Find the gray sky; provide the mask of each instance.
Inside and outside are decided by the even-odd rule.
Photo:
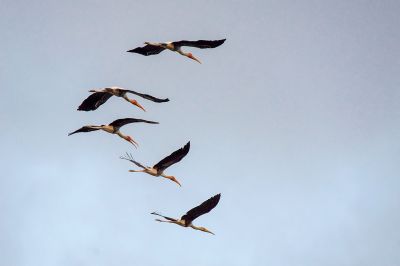
[[[1,132],[0,219],[0,266],[104,265],[276,265],[289,266],[369,265],[394,266],[400,264],[400,179],[400,125],[400,94],[399,1],[217,1],[34,1],[0,0],[0,118],[3,125]],[[149,112],[144,112],[119,99],[112,99],[94,112],[77,112],[76,108],[88,94],[87,90],[114,85],[172,99],[169,103],[160,104],[139,100]],[[203,65],[169,52],[147,57],[124,52],[147,41],[214,39],[228,38],[223,47],[207,50],[187,49],[202,60]],[[150,165],[189,141],[193,142],[190,153],[182,162],[168,169],[168,173],[176,176],[183,184],[182,189],[172,183],[145,175],[128,173],[134,166],[117,158],[128,151],[138,160]],[[198,219],[195,224],[204,226],[215,232],[215,236],[177,226],[156,223],[150,212],[156,210],[176,218],[218,192],[222,193],[220,204],[209,214]],[[117,137],[98,132],[67,137],[67,133],[86,124],[108,123],[121,117],[136,117],[159,121],[161,125],[129,125],[122,129],[141,144],[137,151]]]

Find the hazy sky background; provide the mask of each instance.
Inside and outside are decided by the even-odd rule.
[[[0,221],[0,266],[106,265],[233,265],[326,266],[349,265],[400,266],[400,106],[400,60],[399,1],[68,1],[34,1],[0,0],[0,114],[1,128]],[[137,99],[149,111],[145,112],[120,99],[113,98],[94,112],[77,112],[76,107],[89,95],[88,90],[114,85],[171,99],[169,103],[159,104]],[[202,65],[170,52],[148,57],[124,52],[149,41],[216,39],[228,38],[223,46],[210,50],[187,49],[202,60]],[[168,169],[168,173],[176,176],[183,184],[182,189],[168,181],[142,174],[127,173],[133,166],[117,157],[130,151],[138,161],[151,165],[188,141],[192,143],[191,151],[182,162]],[[223,194],[220,203],[211,213],[196,220],[195,224],[209,228],[215,235],[155,222],[150,212],[159,211],[169,216],[178,217],[219,191]],[[102,132],[95,132],[67,137],[67,133],[86,124],[104,124],[126,116],[160,121],[160,125],[128,125],[122,129],[141,143],[138,150],[119,138]]]

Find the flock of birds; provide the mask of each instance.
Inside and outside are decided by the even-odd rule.
[[[120,97],[146,112],[144,107],[136,100],[128,97],[129,93],[157,103],[169,102],[168,98],[162,99],[149,95],[118,87],[108,87],[100,90],[89,90],[93,93],[83,101],[77,110],[80,111],[94,111],[113,96]],[[195,47],[200,49],[211,48],[215,48],[223,44],[226,39],[219,40],[207,40],[189,41],[185,40],[173,42],[157,43],[145,42],[145,46],[136,48],[126,52],[137,53],[146,56],[158,54],[165,50],[176,52],[197,62],[202,63],[193,54],[182,51],[183,46]],[[190,140],[186,145],[170,154],[152,167],[145,166],[139,162],[135,161],[131,154],[127,153],[125,157],[120,157],[121,159],[128,160],[142,170],[128,170],[131,172],[141,172],[158,177],[160,176],[170,180],[181,186],[181,184],[175,177],[164,174],[165,170],[172,165],[182,160],[188,153],[190,149]],[[179,219],[171,218],[152,211],[151,214],[162,217],[165,220],[156,219],[156,221],[176,224],[183,227],[190,227],[194,229],[213,234],[215,234],[204,227],[199,227],[192,224],[192,221],[200,216],[209,212],[218,204],[221,194],[217,194],[190,210]],[[87,132],[102,130],[111,134],[115,134],[129,142],[137,149],[138,143],[131,137],[120,132],[120,128],[125,125],[133,123],[137,123],[158,124],[158,122],[134,118],[122,118],[114,121],[107,125],[86,125],[68,134],[71,135],[76,133]]]

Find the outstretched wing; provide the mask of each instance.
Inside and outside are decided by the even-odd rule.
[[[203,202],[203,203],[196,207],[190,210],[184,215],[181,218],[181,220],[185,220],[185,224],[187,225],[189,224],[198,217],[202,215],[211,211],[218,203],[220,199],[221,194],[218,194],[214,196]]]
[[[221,45],[225,42],[226,39],[222,39],[220,40],[207,40],[189,41],[185,40],[174,42],[173,43],[175,47],[187,46],[194,47],[202,49],[209,48],[215,48]]]
[[[158,122],[150,121],[141,119],[131,118],[124,118],[122,119],[118,119],[109,124],[109,125],[114,127],[119,128],[127,124],[141,122],[153,124],[158,124]]]
[[[158,54],[164,50],[165,50],[165,48],[157,46],[151,45],[146,45],[142,47],[138,47],[131,50],[129,50],[126,52],[137,53],[146,56]]]
[[[136,95],[148,100],[159,103],[164,102],[168,102],[169,100],[168,98],[164,99],[157,98],[153,96],[146,94],[139,93],[131,90],[125,90],[128,92]]]
[[[75,131],[68,134],[68,136],[69,136],[76,133],[85,132],[89,132],[99,130],[99,128],[94,128],[90,126],[84,126],[79,129]]]
[[[85,99],[78,108],[77,110],[82,111],[90,111],[95,110],[101,105],[106,102],[109,98],[113,96],[112,94],[105,92],[95,92]]]
[[[141,168],[146,169],[146,167],[141,164],[133,159],[132,155],[127,153],[126,152],[126,156],[125,157],[121,156],[120,159],[122,159],[127,160],[133,163],[137,166]]]
[[[190,149],[190,140],[184,147],[177,150],[172,153],[168,156],[163,159],[155,165],[152,167],[155,169],[159,172],[161,172],[163,171],[170,166],[178,162],[184,158],[188,153]]]

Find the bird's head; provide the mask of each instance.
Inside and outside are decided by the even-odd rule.
[[[130,103],[138,107],[144,111],[146,111],[143,106],[140,105],[137,101],[138,100],[132,99],[128,101],[130,102]]]
[[[136,147],[137,149],[138,143],[133,140],[130,136],[124,136],[124,139],[134,145],[135,149]]]
[[[198,229],[204,232],[205,232],[215,235],[215,234],[207,229],[208,228],[202,227],[198,227]]]
[[[191,59],[196,61],[201,64],[201,62],[195,57],[194,57],[192,53],[187,53],[187,57]]]

